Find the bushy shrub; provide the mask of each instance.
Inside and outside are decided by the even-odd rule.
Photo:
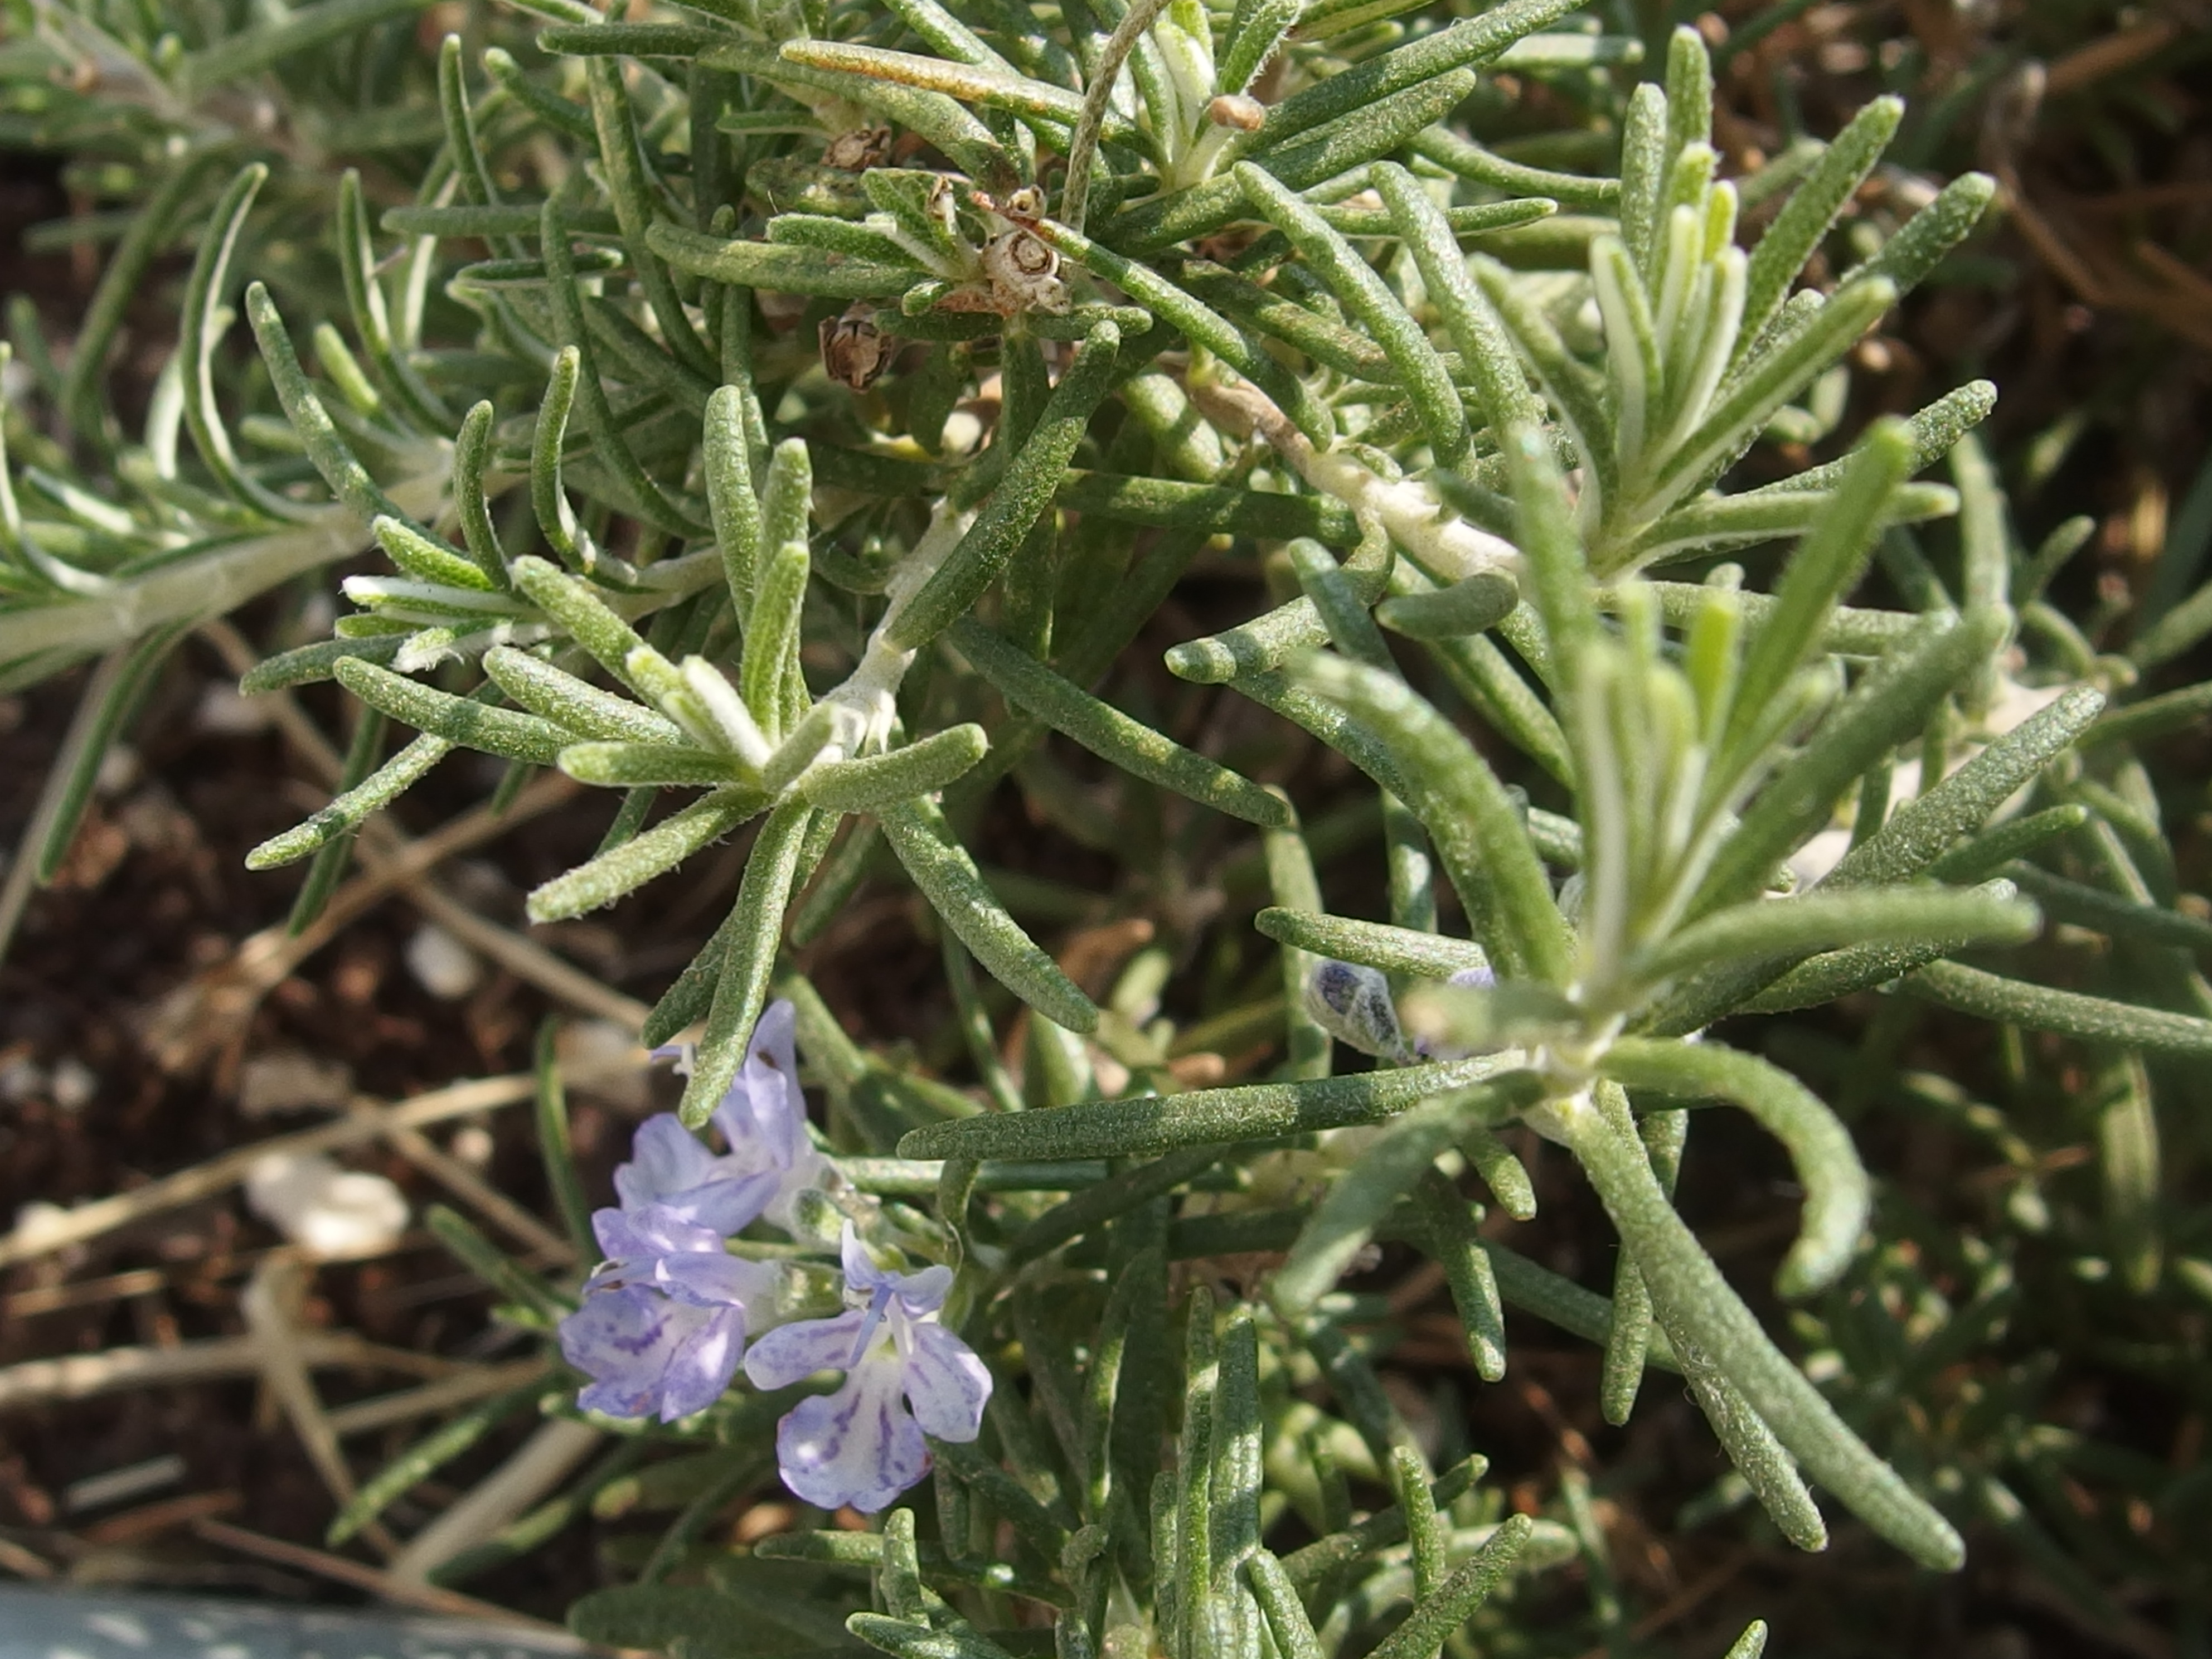
[[[902,1656],[1214,1654],[1435,1653],[1502,1584],[1585,1546],[1556,1522],[1509,1514],[1475,1458],[1431,1469],[1376,1376],[1344,1276],[1392,1240],[1437,1264],[1482,1379],[1505,1372],[1508,1305],[1601,1346],[1605,1418],[1626,1422],[1649,1366],[1680,1372],[1747,1492],[1792,1544],[1826,1542],[1812,1485],[1923,1567],[1957,1568],[1965,1521],[2017,1517],[1991,1439],[1916,1406],[1934,1373],[1866,1284],[1925,1292],[1838,1115],[1791,1072],[1710,1028],[1875,991],[2093,1045],[2117,1279],[2143,1295],[2161,1281],[2152,1067],[2212,1053],[2205,998],[2129,744],[2192,719],[2202,696],[2105,707],[2134,683],[2039,597],[2081,531],[2022,552],[1973,432],[1996,395],[1981,381],[1869,426],[1840,459],[1781,472],[1762,436],[1817,442],[1842,416],[1853,348],[1976,228],[1994,192],[1984,176],[1863,197],[1902,114],[1893,99],[1735,179],[1718,177],[1705,41],[1608,33],[1561,0],[1509,0],[1468,15],[1387,0],[726,0],[604,15],[576,0],[518,0],[424,52],[407,0],[323,0],[295,12],[17,0],[6,118],[137,204],[64,368],[19,313],[16,346],[42,418],[10,406],[0,515],[0,679],[15,684],[99,660],[4,914],[60,859],[105,747],[185,629],[374,544],[390,574],[348,575],[333,635],[264,662],[249,692],[336,680],[362,706],[337,798],[252,860],[309,865],[296,925],[331,893],[358,826],[460,748],[616,793],[598,854],[530,895],[538,921],[594,912],[753,825],[735,906],[646,1024],[687,1074],[680,1115],[650,1121],[595,1226],[549,1109],[544,1152],[592,1276],[532,1279],[449,1215],[440,1226],[573,1367],[562,1391],[496,1400],[424,1442],[339,1518],[343,1538],[501,1419],[536,1407],[681,1447],[687,1506],[635,1585],[586,1597],[580,1630],[702,1659],[847,1632]],[[1246,849],[1279,979],[1240,988],[1210,1040],[1258,1052],[1262,1079],[1205,1086],[1158,1011],[1172,953],[1142,954],[1101,1006],[1000,899],[969,848],[993,788],[1070,789],[1049,733],[1095,755],[1114,781],[1103,851],[1171,864]],[[1166,653],[1171,673],[1303,730],[1373,786],[1329,836],[1380,836],[1387,922],[1325,908],[1301,778],[1256,782],[1208,728],[1102,698],[1104,678],[1201,561],[1266,573],[1279,603]],[[973,1085],[854,1043],[790,958],[871,876],[908,882],[935,915]],[[1738,1107],[1787,1150],[1805,1208],[1774,1288],[1821,1359],[1817,1385],[1765,1328],[1670,1200],[1694,1107]],[[1619,1230],[1611,1297],[1572,1284],[1477,1228],[1534,1209],[1513,1125],[1566,1149]],[[103,380],[126,303],[180,239],[194,245],[176,349],[128,431]],[[2093,994],[1956,960],[2034,938],[2042,903],[2159,957]],[[873,1516],[866,1529],[794,1531],[733,1555],[696,1547],[718,1508],[775,1472],[806,1503]],[[1492,148],[1504,76],[1542,89],[1568,172]],[[1177,1263],[1258,1255],[1267,1266],[1232,1307]],[[1844,606],[1884,544],[1916,608]],[[1957,516],[1955,575],[1939,578],[1907,527]],[[2153,665],[2205,632],[2201,598],[2148,636]],[[1928,1338],[1955,1358],[1992,1333],[1986,1319]],[[1355,1522],[1348,1482],[1396,1500]]]

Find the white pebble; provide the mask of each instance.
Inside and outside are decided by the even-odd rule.
[[[461,1127],[451,1136],[450,1154],[458,1161],[472,1168],[482,1169],[489,1165],[495,1152],[495,1141],[489,1131],[480,1125],[471,1124]]]
[[[321,1259],[347,1259],[374,1255],[392,1248],[405,1231],[410,1212],[404,1198],[394,1182],[379,1175],[344,1170],[323,1154],[271,1153],[255,1162],[247,1174],[246,1188],[249,1207],[291,1241]]]
[[[418,929],[406,946],[405,959],[410,974],[428,993],[443,1000],[457,1000],[471,994],[483,980],[483,969],[481,962],[469,949],[441,927],[426,924]]]
[[[27,1055],[19,1055],[0,1062],[0,1101],[16,1103],[30,1099],[45,1092],[47,1078],[44,1069]]]
[[[62,1111],[74,1114],[90,1103],[98,1089],[99,1077],[84,1062],[73,1056],[65,1057],[54,1066],[49,1079],[48,1087],[54,1103]]]
[[[194,714],[194,727],[204,732],[225,736],[248,735],[265,729],[270,722],[270,714],[264,700],[246,697],[228,681],[212,681],[205,684]]]
[[[95,777],[95,792],[102,797],[112,797],[125,791],[137,780],[141,771],[140,759],[136,751],[126,744],[112,745],[102,757]]]
[[[47,1200],[32,1200],[20,1206],[15,1215],[13,1239],[18,1248],[36,1250],[45,1248],[46,1242],[58,1237],[70,1222],[70,1212],[63,1206]]]

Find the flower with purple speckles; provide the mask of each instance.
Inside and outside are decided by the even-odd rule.
[[[729,1145],[729,1152],[717,1158],[699,1146],[699,1154],[713,1165],[712,1176],[704,1175],[706,1165],[687,1161],[680,1170],[669,1163],[669,1179],[700,1177],[719,1182],[743,1181],[747,1195],[761,1193],[760,1206],[752,1212],[789,1231],[792,1203],[802,1190],[823,1184],[830,1165],[809,1139],[804,1097],[797,1075],[794,1006],[787,999],[769,1004],[757,1023],[740,1072],[711,1118]],[[690,1049],[678,1047],[656,1052],[680,1055],[678,1070],[688,1070]],[[645,1132],[657,1118],[639,1131],[639,1164],[646,1162]],[[689,1158],[672,1141],[666,1144],[665,1156]],[[656,1188],[655,1198],[665,1203],[667,1188]],[[620,1170],[617,1187],[630,1202]],[[635,1183],[642,1194],[647,1178],[641,1176]]]
[[[778,1462],[786,1484],[799,1498],[830,1510],[848,1506],[867,1514],[880,1510],[922,1478],[931,1465],[925,1435],[955,1443],[975,1440],[992,1387],[990,1373],[973,1351],[939,1320],[953,1272],[940,1265],[911,1275],[880,1269],[871,1261],[848,1223],[842,1244],[848,1297],[857,1304],[842,1316],[786,1325],[764,1335],[745,1356],[746,1376],[760,1389],[783,1388],[820,1371],[842,1370],[846,1380],[834,1394],[804,1400],[781,1421],[777,1438]]]
[[[651,1204],[637,1210],[603,1209],[594,1215],[594,1227],[606,1259],[589,1279],[580,1307],[562,1322],[559,1334],[564,1358],[592,1381],[578,1395],[582,1407],[619,1418],[657,1415],[665,1423],[701,1411],[721,1396],[745,1351],[747,1303],[772,1298],[777,1275],[771,1267],[727,1255],[721,1234],[669,1206]]]

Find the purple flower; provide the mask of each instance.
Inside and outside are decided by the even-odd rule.
[[[927,1473],[931,1459],[924,1435],[958,1443],[976,1438],[993,1379],[980,1358],[938,1317],[954,1275],[941,1265],[909,1276],[877,1268],[848,1222],[842,1243],[848,1296],[865,1300],[836,1318],[796,1322],[769,1332],[746,1354],[745,1374],[761,1389],[783,1388],[822,1370],[843,1370],[846,1381],[834,1394],[804,1400],[781,1421],[777,1438],[778,1461],[785,1484],[800,1498],[830,1510],[848,1506],[868,1514],[882,1510]]]
[[[702,1410],[721,1396],[745,1351],[747,1304],[772,1297],[776,1273],[768,1265],[728,1255],[715,1228],[691,1221],[674,1207],[650,1205],[638,1210],[603,1209],[594,1215],[594,1227],[606,1259],[586,1283],[582,1304],[560,1324],[563,1357],[593,1381],[578,1395],[580,1407],[618,1417],[658,1416],[665,1423]]]
[[[725,1237],[736,1234],[760,1216],[778,1191],[779,1177],[774,1171],[751,1169],[738,1157],[714,1155],[672,1114],[659,1114],[641,1123],[634,1139],[633,1161],[617,1166],[613,1182],[625,1212],[657,1206]]]
[[[627,1206],[632,1203],[623,1171],[641,1170],[631,1183],[647,1201],[672,1202],[665,1182],[745,1182],[745,1195],[761,1193],[760,1203],[731,1233],[760,1214],[789,1231],[792,1203],[800,1191],[823,1184],[830,1165],[809,1139],[804,1096],[797,1076],[794,1006],[787,999],[769,1004],[757,1024],[739,1073],[711,1117],[730,1146],[728,1152],[717,1158],[685,1133],[702,1163],[658,1131],[656,1152],[668,1160],[647,1176],[646,1132],[663,1119],[653,1119],[638,1132],[638,1164],[617,1171],[617,1184]],[[681,1054],[678,1069],[688,1071],[690,1051],[685,1048],[658,1051]]]

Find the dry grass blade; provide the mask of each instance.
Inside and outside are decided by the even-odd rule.
[[[533,1359],[463,1370],[420,1387],[329,1410],[327,1415],[331,1431],[342,1438],[371,1432],[467,1405],[524,1386],[548,1372],[544,1363]]]
[[[462,1162],[439,1148],[416,1128],[387,1123],[380,1130],[385,1140],[406,1159],[473,1207],[533,1254],[539,1266],[564,1266],[574,1261],[574,1246],[483,1180]]]
[[[294,1316],[307,1293],[311,1269],[297,1257],[274,1252],[256,1269],[240,1300],[240,1311],[257,1347],[263,1381],[278,1402],[333,1500],[341,1509],[351,1500],[356,1487],[301,1352],[301,1332]],[[388,1556],[398,1552],[398,1540],[380,1524],[372,1522],[362,1529],[373,1546]]]
[[[77,1400],[126,1389],[189,1384],[255,1375],[261,1370],[261,1343],[256,1336],[242,1336],[183,1342],[172,1346],[122,1346],[96,1352],[26,1361],[0,1370],[0,1412],[54,1401]],[[434,1380],[453,1372],[454,1362],[374,1344],[352,1334],[302,1332],[294,1339],[296,1358],[303,1367],[375,1367]]]
[[[468,1080],[392,1105],[364,1097],[349,1117],[321,1127],[248,1144],[182,1171],[106,1199],[77,1206],[59,1214],[45,1214],[0,1237],[0,1268],[79,1244],[155,1214],[215,1196],[240,1183],[258,1160],[276,1152],[296,1156],[341,1149],[380,1137],[392,1127],[415,1128],[532,1099],[537,1087],[533,1075],[516,1074],[490,1079]]]
[[[410,1583],[426,1583],[429,1573],[467,1548],[487,1539],[552,1491],[603,1442],[603,1433],[586,1424],[558,1419],[546,1422],[514,1455],[410,1542],[391,1565],[394,1579]]]
[[[560,1627],[463,1594],[400,1580],[392,1575],[334,1554],[266,1536],[212,1518],[194,1522],[192,1530],[204,1540],[278,1565],[289,1566],[371,1593],[393,1604],[531,1632],[537,1637],[567,1635]],[[580,1641],[575,1649],[580,1654],[589,1650]]]

